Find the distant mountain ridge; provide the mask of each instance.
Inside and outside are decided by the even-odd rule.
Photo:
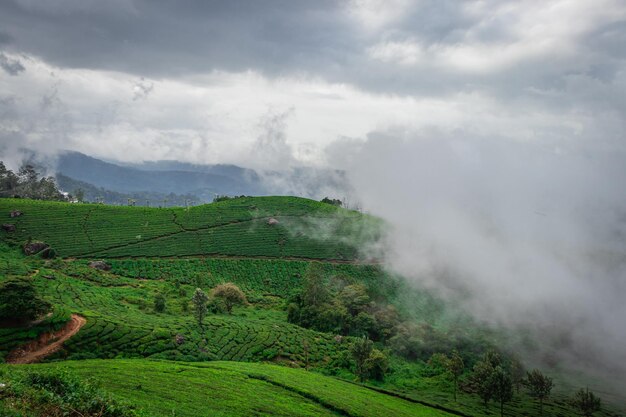
[[[344,173],[340,171],[302,167],[286,171],[260,171],[227,164],[201,165],[169,160],[127,164],[106,162],[78,152],[67,152],[59,156],[57,166],[57,178],[61,187],[75,187],[80,183],[92,193],[115,192],[117,200],[137,196],[142,199],[149,194],[154,199],[162,199],[165,195],[190,196],[197,196],[196,203],[211,202],[216,195],[242,195],[259,196],[285,194],[307,197],[318,199],[327,195],[340,198],[348,193],[350,188]],[[64,190],[71,192],[75,190]]]

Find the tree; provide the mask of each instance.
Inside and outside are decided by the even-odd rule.
[[[501,366],[497,366],[491,376],[488,383],[490,385],[490,389],[492,393],[493,399],[500,403],[500,411],[501,417],[504,415],[503,412],[504,404],[512,400],[513,396],[513,384],[510,376]]]
[[[0,321],[7,321],[22,324],[35,319],[44,313],[50,310],[51,306],[48,302],[40,298],[37,293],[36,289],[30,279],[9,279],[0,285]]]
[[[510,372],[512,381],[518,395],[520,391],[520,386],[523,382],[525,374],[525,370],[523,365],[519,359],[514,355],[510,362]]]
[[[356,367],[356,373],[360,381],[364,382],[367,376],[368,372],[366,365],[366,361],[369,359],[373,349],[373,342],[366,336],[357,339],[352,346],[351,351]]]
[[[367,375],[376,380],[381,381],[383,380],[385,375],[388,371],[389,363],[387,356],[381,351],[373,348],[369,356],[365,361],[364,365]]]
[[[462,373],[464,369],[464,363],[462,358],[456,350],[453,350],[450,357],[446,358],[445,365],[449,373],[453,376],[454,392],[454,400],[457,401],[458,379]]]
[[[539,399],[540,411],[540,416],[544,415],[543,414],[543,401],[548,398],[553,387],[553,379],[543,375],[538,369],[535,369],[531,372],[527,372],[526,384],[529,390],[529,394],[533,397]]]
[[[600,410],[601,406],[601,399],[597,397],[588,389],[580,389],[574,396],[571,401],[572,405],[576,408],[581,412],[583,416],[587,417],[591,417],[593,413]]]
[[[212,292],[213,297],[223,300],[227,313],[230,314],[234,305],[243,304],[248,303],[245,295],[239,288],[239,287],[232,283],[224,283],[226,284],[221,284],[215,287]]]
[[[193,297],[192,295],[193,311],[194,315],[197,321],[199,326],[202,327],[204,318],[205,318],[207,311],[207,303],[209,299],[206,293],[200,288],[196,288]]]
[[[166,307],[166,300],[162,293],[158,293],[155,297],[154,304],[154,308],[155,312],[160,313],[164,312]]]
[[[312,262],[307,270],[304,278],[304,282],[302,294],[302,300],[303,306],[312,307],[320,307],[330,300],[331,296],[325,283],[321,265],[317,262]]]
[[[342,202],[341,200],[337,199],[332,199],[328,197],[326,197],[321,200],[322,203],[330,204],[339,207],[341,207],[343,203]]]

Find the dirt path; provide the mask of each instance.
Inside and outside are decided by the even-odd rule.
[[[57,351],[61,348],[64,342],[76,334],[86,322],[86,318],[72,313],[71,319],[63,328],[55,332],[50,332],[42,334],[36,339],[12,351],[7,357],[6,362],[10,364],[25,364],[37,362]]]

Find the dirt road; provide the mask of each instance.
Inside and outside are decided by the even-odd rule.
[[[35,340],[12,351],[7,357],[6,362],[10,364],[25,364],[37,362],[57,351],[62,347],[63,343],[76,334],[86,322],[86,318],[72,313],[71,319],[63,328],[55,332],[50,332],[42,334]]]

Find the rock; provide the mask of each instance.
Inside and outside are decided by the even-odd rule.
[[[2,224],[2,229],[7,232],[15,232],[16,230],[16,229],[15,225],[11,224]]]
[[[100,260],[98,261],[93,261],[89,263],[89,267],[105,271],[109,271],[111,268],[112,267],[105,262]]]
[[[10,213],[10,217],[13,218],[21,216],[23,213],[21,211],[15,210]]]
[[[37,242],[32,242],[24,244],[23,249],[24,254],[28,255],[28,256],[36,254],[50,247],[49,246],[49,245],[43,242],[41,242],[35,241]]]
[[[279,224],[279,221],[277,219],[273,218],[269,218],[267,221],[267,224],[271,226]]]

